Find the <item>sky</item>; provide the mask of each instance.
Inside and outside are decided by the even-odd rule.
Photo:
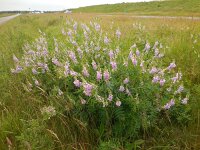
[[[109,4],[127,2],[137,2],[152,1],[150,0],[69,0],[71,1],[67,0],[0,0],[0,11],[17,10],[51,10],[49,11],[58,10],[63,10],[71,8],[76,8],[84,6],[96,5],[101,4]]]

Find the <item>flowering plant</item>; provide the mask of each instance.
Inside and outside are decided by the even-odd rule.
[[[124,51],[120,44],[122,34],[118,28],[112,35],[103,32],[100,25],[94,22],[90,22],[90,25],[80,24],[72,20],[67,20],[67,25],[61,30],[62,38],[59,42],[54,37],[54,44],[49,43],[45,34],[41,32],[41,37],[31,44],[24,45],[24,55],[20,61],[14,54],[13,59],[15,63],[15,69],[10,69],[13,74],[23,73],[32,74],[26,77],[24,84],[25,89],[29,92],[35,92],[45,96],[54,107],[53,112],[54,115],[49,115],[49,118],[56,115],[58,111],[63,114],[67,111],[77,114],[79,119],[88,123],[94,121],[100,132],[111,130],[113,135],[118,136],[118,135],[130,137],[134,137],[136,132],[137,134],[141,128],[146,128],[154,126],[160,117],[165,118],[165,116],[161,116],[162,112],[166,112],[169,116],[174,107],[178,111],[183,112],[187,106],[189,95],[183,85],[181,72],[179,72],[174,61],[167,65],[164,61],[164,55],[162,52],[163,47],[161,43],[155,42],[152,46],[148,41],[144,45],[138,44],[133,44],[128,51]],[[43,114],[47,114],[43,108]],[[60,100],[53,100],[52,97]],[[175,118],[181,117],[177,115]]]

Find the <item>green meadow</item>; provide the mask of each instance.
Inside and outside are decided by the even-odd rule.
[[[0,17],[4,17],[12,15],[14,15],[14,13],[0,13]]]
[[[70,149],[78,150],[95,149],[107,150],[138,149],[164,149],[168,150],[175,149],[196,150],[200,148],[200,111],[199,113],[200,104],[200,21],[181,19],[147,19],[133,18],[124,15],[106,16],[102,16],[96,13],[130,12],[137,14],[147,14],[154,15],[158,14],[165,15],[173,15],[173,11],[180,10],[176,15],[199,15],[199,8],[200,4],[198,0],[186,1],[186,0],[178,5],[176,1],[157,2],[147,3],[144,7],[143,3],[134,4],[110,5],[106,5],[82,8],[73,11],[78,12],[95,12],[93,13],[74,13],[70,15],[54,13],[55,14],[22,15],[4,24],[0,25],[0,122],[0,149],[21,150],[27,149],[31,150]],[[190,107],[188,115],[187,114],[184,119],[188,121],[173,122],[173,117],[165,120],[160,120],[156,127],[143,131],[134,140],[127,142],[122,138],[110,137],[105,138],[100,131],[96,130],[96,126],[92,123],[90,124],[81,120],[77,115],[70,111],[66,116],[59,115],[48,120],[44,120],[38,123],[36,120],[41,117],[41,113],[40,109],[47,103],[48,98],[36,92],[25,92],[23,84],[27,78],[31,78],[30,74],[23,74],[15,75],[11,73],[11,68],[14,68],[13,53],[18,58],[22,57],[24,53],[23,47],[27,43],[34,42],[40,35],[39,30],[46,34],[46,38],[50,50],[53,43],[53,37],[62,41],[64,41],[61,31],[67,19],[72,19],[80,23],[90,24],[90,21],[98,21],[104,31],[110,34],[112,29],[120,29],[121,33],[122,50],[124,54],[128,54],[130,46],[136,43],[144,44],[147,40],[150,44],[158,41],[163,44],[165,54],[163,64],[169,64],[172,60],[176,62],[177,68],[182,72],[184,85],[189,91],[190,95],[188,103]],[[66,106],[67,108],[72,106]]]
[[[198,0],[165,0],[163,1],[141,2],[135,3],[128,3],[112,4],[108,4],[92,6],[77,8],[79,9],[74,9],[73,12],[92,13],[96,12],[97,13],[122,13],[138,15],[160,15],[167,16],[165,15],[174,16],[200,16],[200,1]]]

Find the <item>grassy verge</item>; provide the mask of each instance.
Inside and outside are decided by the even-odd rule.
[[[168,0],[164,1],[159,1],[147,2],[131,3],[111,4],[99,5],[93,6],[83,7],[76,9],[73,10],[73,12],[78,12],[97,13],[131,13],[137,15],[162,15],[167,16],[165,15],[174,16],[200,16],[200,2],[197,0],[187,1],[189,0]]]
[[[167,47],[166,54],[166,61],[173,59],[176,61],[178,68],[180,68],[183,74],[185,84],[191,91],[191,98],[189,102],[192,108],[191,120],[188,126],[179,126],[175,124],[167,125],[148,133],[144,138],[145,142],[140,148],[147,149],[200,149],[200,132],[199,128],[200,116],[199,107],[200,109],[200,69],[200,62],[199,39],[200,27],[198,21],[177,20],[147,19],[136,19],[123,16],[119,16],[117,17],[99,17],[98,19],[103,29],[109,32],[110,28],[120,28],[122,33],[122,39],[124,43],[124,52],[127,53],[130,46],[135,42],[145,39],[151,42],[159,40],[163,45]],[[0,27],[0,81],[0,110],[1,114],[0,121],[0,147],[3,149],[11,148],[20,149],[20,145],[17,139],[22,138],[22,133],[24,133],[24,138],[28,133],[23,131],[25,128],[23,122],[29,120],[34,120],[40,112],[41,97],[29,93],[25,93],[21,84],[23,77],[19,77],[13,76],[10,72],[10,68],[13,67],[13,62],[12,57],[14,53],[19,58],[23,53],[22,48],[26,42],[30,42],[39,36],[39,29],[43,32],[45,32],[47,36],[59,38],[62,26],[68,16],[61,14],[43,14],[41,15],[23,15],[16,18],[1,26]],[[62,118],[48,122],[49,128],[45,130],[45,134],[41,133],[38,135],[29,135],[30,140],[36,140],[33,138],[38,138],[39,144],[44,145],[50,145],[54,149],[63,149],[67,147],[69,149],[94,149],[98,147],[97,143],[92,136],[94,134],[87,131],[77,129],[84,125],[71,116],[70,118]],[[89,21],[94,19],[97,15],[93,14],[72,14],[71,17],[78,21],[89,23]],[[101,145],[105,145],[109,141],[102,141]],[[27,148],[31,146],[27,143],[23,143]],[[39,145],[35,145],[39,149],[45,149]],[[36,126],[34,122],[30,125]]]
[[[14,13],[0,13],[0,17],[4,17],[14,15]]]

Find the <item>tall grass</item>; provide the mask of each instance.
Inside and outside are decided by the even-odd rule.
[[[39,37],[39,29],[44,32],[49,36],[55,36],[62,39],[60,30],[68,16],[61,14],[45,14],[41,15],[25,15],[18,17],[4,25],[0,26],[0,102],[0,110],[1,114],[0,123],[0,149],[23,149],[29,149],[33,146],[27,142],[19,143],[20,140],[26,141],[34,141],[36,149],[97,149],[100,143],[100,149],[105,149],[111,147],[114,149],[123,149],[119,139],[112,139],[105,141],[100,141],[98,133],[88,127],[71,114],[50,120],[47,124],[48,128],[41,122],[37,122],[34,120],[40,116],[40,109],[42,97],[25,92],[23,87],[20,83],[24,80],[24,76],[13,76],[10,71],[13,66],[13,62],[12,57],[14,53],[17,57],[21,57],[23,53],[22,47],[28,42],[34,41],[35,38]],[[166,51],[167,55],[165,60],[167,64],[172,59],[176,60],[177,66],[181,69],[184,78],[184,82],[191,91],[191,98],[189,102],[192,107],[191,120],[188,126],[179,126],[175,124],[168,124],[154,130],[145,134],[142,141],[135,141],[135,147],[146,149],[197,149],[200,147],[199,142],[199,124],[200,114],[199,110],[200,104],[200,70],[198,69],[200,66],[199,36],[200,30],[199,22],[195,21],[179,20],[140,19],[133,19],[123,16],[117,17],[102,17],[98,18],[103,29],[109,32],[111,27],[115,29],[120,28],[122,33],[123,46],[125,55],[133,42],[141,42],[144,38],[150,42],[158,40],[164,45],[168,47]],[[76,20],[88,23],[95,18],[95,14],[85,15],[76,14],[69,16]],[[54,42],[49,40],[50,45]]]

